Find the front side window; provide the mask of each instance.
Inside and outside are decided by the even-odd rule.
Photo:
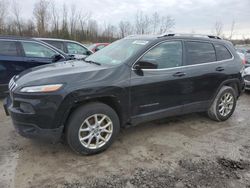
[[[22,42],[23,47],[25,54],[26,57],[30,57],[45,58],[51,58],[55,55],[58,54],[49,48],[45,46],[38,43],[32,42]]]
[[[217,44],[213,45],[215,46],[217,58],[218,61],[230,59],[232,58],[232,56],[228,49],[224,46],[219,44]]]
[[[15,41],[4,41],[0,40],[0,55],[11,56],[18,56],[18,52],[17,48],[16,43]]]
[[[87,55],[87,52],[88,50],[82,46],[78,44],[70,42],[67,42],[67,46],[68,54],[76,54]]]
[[[203,42],[195,42],[191,41],[189,42],[185,42],[186,53],[187,59],[187,65],[201,64],[204,63],[214,62],[216,61],[216,57],[214,48],[212,44],[211,43]]]
[[[168,41],[170,42],[165,42],[155,47],[148,52],[142,57],[140,61],[145,62],[152,62],[156,64],[158,69],[170,68],[177,67],[182,65],[182,42],[180,41]]]
[[[113,65],[117,65],[123,63],[138,52],[140,50],[146,47],[149,43],[149,41],[147,40],[126,39],[123,39],[112,43],[101,50],[91,55],[87,58],[84,60],[88,61],[92,61],[97,62],[101,64]]]

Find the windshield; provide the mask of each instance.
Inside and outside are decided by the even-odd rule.
[[[142,40],[128,39],[121,39],[123,40],[119,40],[111,44],[99,51],[91,55],[87,58],[84,60],[89,61],[91,61],[96,62],[102,64],[117,65],[123,63],[141,49],[145,47],[146,43],[147,45],[149,41]]]

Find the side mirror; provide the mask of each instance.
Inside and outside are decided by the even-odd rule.
[[[88,56],[92,54],[92,52],[91,51],[87,51],[86,54]]]
[[[157,69],[158,67],[157,62],[154,60],[141,60],[137,62],[134,67],[135,70],[148,69]]]
[[[56,62],[64,58],[63,56],[59,54],[54,54],[56,55],[52,56],[52,62]]]

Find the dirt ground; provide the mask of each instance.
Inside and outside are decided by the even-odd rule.
[[[234,114],[228,121],[220,123],[212,121],[200,114],[194,114],[164,119],[137,126],[122,130],[118,138],[112,146],[106,152],[93,156],[80,156],[72,152],[67,145],[63,143],[52,144],[27,139],[20,136],[16,133],[12,125],[9,117],[6,117],[2,108],[0,108],[0,188],[11,187],[23,188],[30,187],[67,188],[90,187],[125,187],[129,188],[138,187],[216,187],[220,188],[227,187],[250,187],[250,93],[243,95],[238,102],[238,105]]]

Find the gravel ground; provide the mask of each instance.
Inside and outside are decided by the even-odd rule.
[[[133,127],[122,130],[118,138],[112,146],[106,152],[93,156],[81,156],[77,155],[70,150],[66,144],[62,143],[52,144],[44,142],[26,139],[18,135],[12,126],[10,118],[5,116],[3,109],[0,107],[0,188],[11,187],[24,188],[28,187],[65,188],[92,187],[125,187],[129,188],[138,187],[216,187],[220,188],[227,187],[246,187],[250,188],[250,124],[249,120],[250,102],[250,94],[248,93],[242,96],[238,102],[238,105],[234,114],[228,121],[220,123],[212,121],[200,114],[192,114],[183,116],[164,119]]]

